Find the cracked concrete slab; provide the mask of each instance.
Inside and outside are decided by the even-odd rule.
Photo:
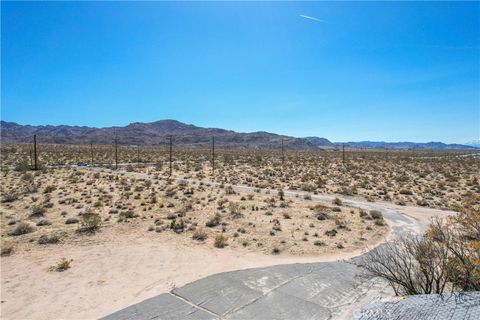
[[[319,320],[326,319],[330,319],[331,314],[328,308],[323,307],[319,305],[294,296],[287,293],[281,292],[274,290],[251,304],[247,305],[233,313],[226,316],[225,319],[234,320],[261,319],[265,320],[290,319],[315,319]]]
[[[334,315],[340,314],[339,310],[360,299],[371,287],[370,280],[359,276],[360,269],[354,265],[346,262],[323,262],[319,263],[280,265],[269,267],[243,270],[218,274],[190,283],[183,287],[174,289],[168,298],[161,294],[157,300],[151,299],[138,304],[111,315],[104,319],[152,319],[148,317],[158,311],[159,316],[171,319],[208,319],[217,317],[221,319],[299,319],[329,319]]]
[[[139,320],[137,319],[148,320],[152,319],[159,320],[211,320],[218,319],[218,317],[193,305],[186,302],[168,293],[166,293],[146,300],[127,308],[121,310],[101,319],[110,320]]]

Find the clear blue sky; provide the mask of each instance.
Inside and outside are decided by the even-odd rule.
[[[174,119],[201,126],[226,128],[244,132],[261,130],[297,136],[322,136],[334,141],[356,141],[363,140],[464,142],[479,138],[480,112],[480,3],[413,2],[311,3],[247,3],[207,2],[203,3],[145,2],[67,2],[27,3],[1,1],[1,90],[2,120],[28,124],[63,124],[97,126],[125,125],[131,122],[147,122],[163,119]]]

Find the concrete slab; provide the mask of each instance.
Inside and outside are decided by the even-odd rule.
[[[317,319],[315,320],[330,319],[331,315],[329,309],[282,292],[273,291],[251,304],[247,305],[233,313],[226,316],[225,319],[238,320],[245,320],[258,319],[267,320],[290,319],[300,320],[307,319]]]
[[[142,302],[114,313],[101,319],[106,320],[130,320],[137,319],[148,320],[152,319],[159,320],[210,320],[219,319],[216,316],[186,302],[168,293],[166,293],[144,301]]]

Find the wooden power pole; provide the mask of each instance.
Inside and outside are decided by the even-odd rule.
[[[115,141],[114,139],[115,143],[115,168],[117,171],[118,167],[118,141],[116,133],[115,136]]]
[[[91,141],[90,145],[91,157],[91,166],[94,166],[94,157],[93,148],[93,144]]]
[[[170,178],[172,176],[172,172],[173,156],[173,135],[169,135],[169,160],[170,164],[169,169],[169,174]]]
[[[212,176],[214,176],[215,170],[215,139],[213,135],[212,137]]]
[[[34,142],[33,140],[34,144],[34,170],[38,170],[37,157],[37,148],[36,135],[34,135]]]

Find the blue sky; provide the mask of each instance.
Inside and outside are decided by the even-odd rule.
[[[480,3],[412,2],[311,3],[277,2],[261,3],[193,2],[47,2],[43,3],[1,2],[1,119],[25,124],[62,124],[95,126],[99,127],[165,119],[175,119],[200,126],[225,128],[240,131],[268,131],[297,136],[322,136],[334,141],[357,141],[362,140],[463,142],[480,138]]]

